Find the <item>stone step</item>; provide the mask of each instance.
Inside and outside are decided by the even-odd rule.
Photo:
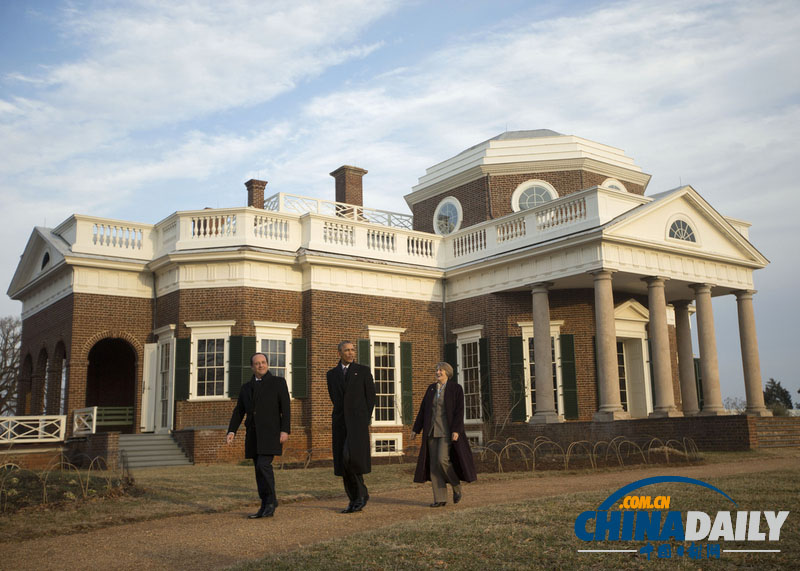
[[[191,465],[190,461],[172,436],[168,434],[137,434],[135,435],[120,435],[119,447],[121,452],[124,452],[129,467],[133,468],[137,467],[160,466]]]

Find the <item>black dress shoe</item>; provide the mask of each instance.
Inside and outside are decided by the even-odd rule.
[[[367,502],[368,497],[364,497],[360,498],[357,498],[353,503],[353,511],[356,512],[362,511]]]
[[[453,503],[456,504],[460,501],[462,497],[462,493],[459,493],[454,491],[453,494]]]
[[[355,512],[354,508],[355,502],[350,502],[348,506],[343,510],[339,513],[346,514]]]
[[[274,514],[275,508],[273,505],[269,505],[262,508],[257,512],[253,514],[248,515],[248,519],[255,519],[267,517],[272,517]]]
[[[446,505],[446,502],[435,502],[431,504],[430,505],[431,508],[435,508],[442,507]]]

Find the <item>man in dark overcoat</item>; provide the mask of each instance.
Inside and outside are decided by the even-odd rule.
[[[341,341],[338,346],[340,361],[336,366],[327,372],[327,382],[330,398],[333,405],[332,418],[332,447],[335,475],[342,477],[344,486],[350,502],[341,513],[351,513],[361,511],[369,499],[368,491],[362,475],[371,472],[371,449],[369,429],[375,402],[375,389],[373,377],[369,367],[355,362],[356,351],[351,341]]]
[[[251,367],[253,374],[250,380],[242,385],[229,425],[226,440],[229,445],[233,443],[236,432],[246,414],[245,457],[253,460],[258,491],[261,501],[261,507],[257,512],[248,516],[252,519],[272,517],[277,506],[277,501],[272,463],[274,456],[282,454],[282,446],[289,438],[291,423],[290,399],[286,380],[282,377],[274,376],[270,373],[266,355],[262,353],[256,353],[251,358]]]

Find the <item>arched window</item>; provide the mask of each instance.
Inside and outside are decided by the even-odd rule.
[[[670,238],[691,242],[696,242],[696,236],[691,226],[683,219],[676,219],[671,225],[668,234]]]
[[[557,192],[549,183],[539,180],[530,180],[524,182],[517,187],[512,195],[512,210],[516,212],[533,208],[552,200],[558,196]]]
[[[45,252],[43,256],[40,269],[43,270],[48,264],[50,260],[50,257],[49,252]]]
[[[443,199],[438,205],[434,213],[433,222],[435,233],[441,235],[447,235],[457,231],[461,226],[463,219],[463,212],[460,202],[454,197],[450,196]]]
[[[628,192],[626,188],[619,180],[612,178],[607,178],[602,184],[603,187],[612,189],[624,192]]]

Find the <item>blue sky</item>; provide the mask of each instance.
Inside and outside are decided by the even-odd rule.
[[[154,224],[176,210],[244,205],[244,181],[254,177],[268,180],[267,195],[280,191],[333,199],[332,170],[345,163],[365,167],[365,205],[408,213],[403,197],[428,167],[505,130],[546,128],[620,147],[652,176],[648,195],[689,183],[724,215],[752,221],[751,240],[772,264],[756,274],[755,306],[764,380],[775,376],[798,400],[800,384],[794,356],[800,306],[795,290],[800,273],[796,246],[798,199],[796,169],[800,128],[800,6],[794,1],[539,2],[535,1],[453,2],[335,1],[22,1],[0,0],[0,196],[9,215],[1,229],[0,276],[7,287],[33,225],[55,226],[74,212]],[[723,396],[744,396],[734,297],[714,300]],[[0,315],[19,314],[20,304],[2,296]]]

